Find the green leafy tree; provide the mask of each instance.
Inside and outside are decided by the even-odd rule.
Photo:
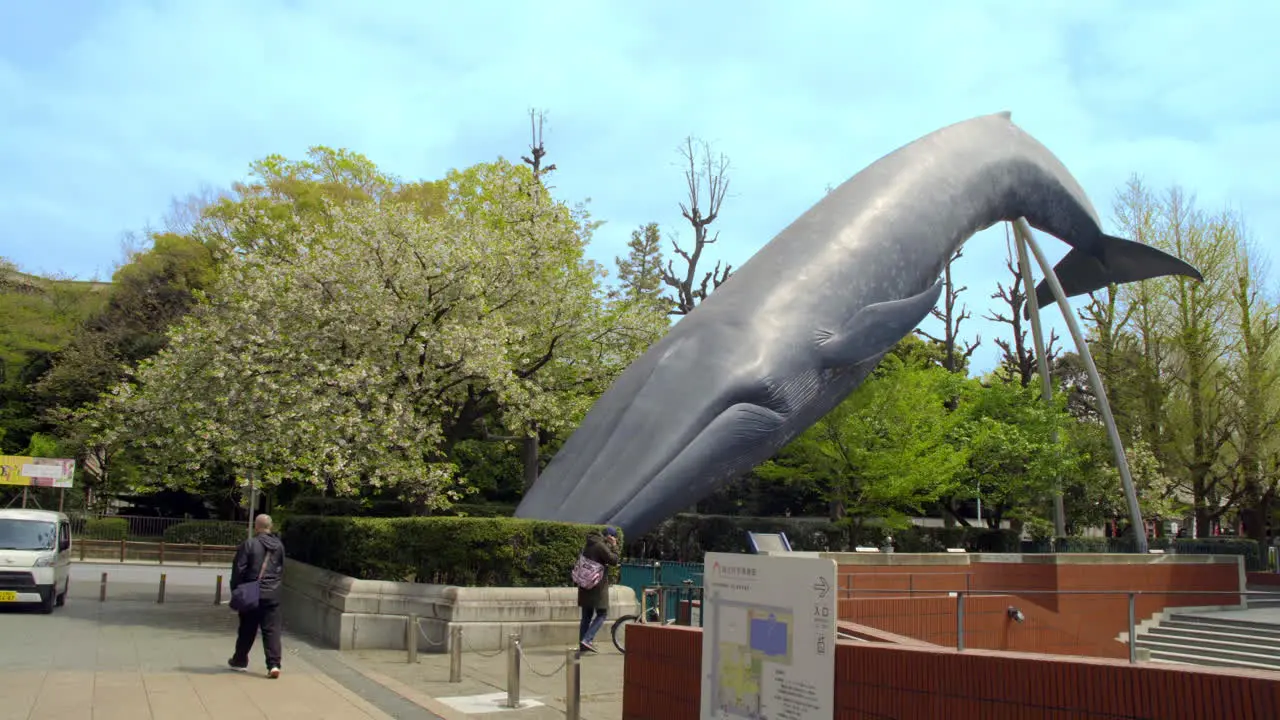
[[[168,347],[140,366],[135,382],[122,384],[83,417],[104,441],[128,440],[141,446],[171,482],[188,482],[222,464],[274,484],[289,478],[346,493],[362,487],[392,487],[428,507],[443,507],[463,492],[449,446],[472,435],[480,418],[493,417],[509,432],[536,424],[553,432],[574,423],[611,379],[660,332],[664,317],[630,304],[605,302],[600,268],[582,258],[591,228],[587,214],[534,191],[532,170],[500,160],[449,173],[447,198],[440,213],[425,213],[418,202],[386,202],[382,184],[371,181],[364,199],[340,191],[314,205],[280,202],[291,211],[283,217],[256,202],[222,206],[233,248],[210,298],[171,333]]]
[[[649,223],[632,232],[626,257],[615,257],[620,294],[632,301],[647,301],[655,303],[665,311],[670,311],[670,300],[664,296],[662,240],[660,229],[657,223]]]
[[[761,466],[757,471],[762,477],[814,488],[827,497],[834,518],[850,517],[856,521],[883,517],[900,518],[904,513],[917,512],[953,489],[955,475],[963,470],[968,455],[960,423],[961,417],[946,407],[946,400],[958,392],[965,379],[938,366],[911,365],[896,355],[888,355],[876,372],[852,396],[785,448],[778,458]]]

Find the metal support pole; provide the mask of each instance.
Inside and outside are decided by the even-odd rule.
[[[518,708],[520,703],[520,634],[511,634],[507,660],[507,708]]]
[[[24,510],[27,506],[28,500],[28,488],[24,486],[22,490],[22,495],[21,506]]]
[[[165,598],[167,578],[166,574],[162,573],[160,576],[157,600],[157,604],[162,604],[165,602]]]
[[[463,631],[460,626],[454,626],[450,632],[450,670],[449,683],[459,683],[462,679],[462,635]]]
[[[108,574],[104,571],[101,575],[100,588],[100,602],[104,602],[107,594],[107,588]]]
[[[566,689],[565,704],[566,720],[579,720],[581,707],[580,682],[581,678],[580,651],[576,649],[566,650]]]
[[[1015,222],[1015,227],[1022,235],[1045,275],[1045,279],[1054,295],[1085,367],[1098,403],[1098,409],[1110,439],[1117,468],[1120,474],[1128,505],[1137,553],[1147,554],[1149,548],[1145,528],[1126,456],[1103,384],[1086,342],[1053,268],[1032,235],[1024,217]]]
[[[1014,234],[1020,273],[1024,283],[1024,289],[1037,363],[1037,370],[1041,380],[1042,397],[1046,404],[1052,403],[1052,384],[1043,335],[1040,315],[1027,247],[1027,242],[1024,236],[1023,228],[1015,224]],[[1055,478],[1053,498],[1055,537],[1066,537],[1065,509],[1060,478]],[[1051,435],[1051,442],[1055,444],[1059,441],[1056,428]]]
[[[1128,629],[1129,663],[1136,663],[1137,659],[1136,632],[1136,619],[1135,596],[1135,592],[1128,592]]]
[[[957,592],[957,609],[956,613],[957,621],[957,649],[961,651],[965,649],[964,637],[965,633],[965,592]]]
[[[406,617],[405,639],[407,654],[407,664],[416,664],[418,652],[418,616],[415,614],[411,614]]]
[[[221,605],[222,599],[223,575],[217,575],[216,580],[214,605]]]

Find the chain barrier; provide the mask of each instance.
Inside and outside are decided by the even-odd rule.
[[[426,642],[428,647],[435,648],[441,648],[446,647],[447,641],[443,640],[438,642],[432,640],[424,629],[422,623],[424,619],[420,618],[417,621],[417,627],[421,638]]]
[[[496,651],[490,653],[477,650],[472,646],[468,640],[467,634],[464,631],[462,638],[464,649],[481,657],[486,658],[492,658],[503,654],[507,651],[505,647],[501,647]]]
[[[548,673],[544,673],[538,670],[525,654],[522,645],[518,650],[519,655],[529,669],[537,675],[544,678],[552,678],[566,666],[567,660],[562,661],[555,669]]]

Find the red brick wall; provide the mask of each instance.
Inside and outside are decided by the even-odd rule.
[[[965,599],[965,647],[972,648],[1127,658],[1127,645],[1111,638],[1099,643],[1094,632],[1081,626],[1077,618],[1059,615],[1015,596],[976,595]],[[955,647],[957,643],[957,602],[956,598],[936,597],[840,600],[838,614],[841,619],[946,647]],[[1012,606],[1023,612],[1024,620],[1020,623],[1010,618],[1007,611]],[[1127,616],[1127,610],[1122,606],[1119,610]]]
[[[955,599],[941,594],[949,591],[1008,592],[1016,598],[996,601],[1002,610],[1012,603],[1028,617],[1022,628],[1010,628],[1001,624],[998,612],[967,622],[966,635],[977,634],[967,647],[1092,655],[1102,657],[1127,657],[1127,647],[1115,639],[1128,628],[1128,598],[1122,594],[1079,594],[1091,591],[1136,591],[1135,614],[1138,623],[1167,608],[1183,606],[1233,605],[1239,602],[1240,579],[1239,565],[1226,563],[1205,564],[1161,563],[1156,559],[1147,564],[1111,564],[1001,563],[975,562],[969,565],[895,565],[889,566],[841,565],[840,574],[841,600],[840,618],[942,645],[955,645]],[[967,613],[982,614],[995,605],[983,603],[979,594],[966,600]],[[923,593],[936,599],[929,602],[903,601]],[[1166,594],[1162,592],[1218,591],[1201,594]]]
[[[1247,572],[1247,583],[1251,585],[1256,585],[1266,587],[1275,587],[1280,590],[1280,573],[1264,572]]]
[[[990,720],[1038,718],[1085,720],[1272,720],[1280,716],[1280,673],[1152,664],[1131,664],[1113,660],[1043,656],[980,650],[960,652],[951,649],[841,641],[837,646],[835,716],[839,720],[867,718],[914,720]],[[695,720],[699,714],[700,690],[701,632],[698,628],[632,626],[627,629],[628,652],[625,660],[623,720]]]

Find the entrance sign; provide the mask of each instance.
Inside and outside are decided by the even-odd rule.
[[[701,720],[831,720],[834,716],[837,568],[835,560],[810,557],[707,553],[704,564],[703,630]]]
[[[75,463],[74,459],[57,459],[22,456],[0,456],[0,485],[12,485],[42,487],[69,488],[73,486],[73,482]]]

